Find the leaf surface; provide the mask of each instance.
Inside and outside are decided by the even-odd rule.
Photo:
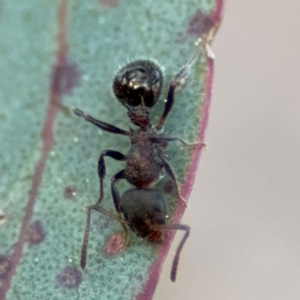
[[[116,71],[129,61],[141,58],[152,59],[164,66],[164,88],[159,103],[152,109],[152,120],[155,125],[161,115],[169,83],[180,67],[189,61],[196,50],[195,41],[220,23],[222,1],[143,1],[93,0],[55,1],[39,0],[32,3],[20,0],[4,0],[0,10],[0,98],[1,108],[0,165],[2,172],[0,179],[0,299],[114,299],[151,299],[159,276],[159,272],[174,234],[170,232],[161,246],[141,240],[131,234],[131,246],[117,255],[108,257],[102,251],[110,238],[122,232],[121,224],[93,211],[88,258],[88,267],[84,272],[80,268],[80,250],[86,219],[85,206],[97,201],[99,190],[97,171],[97,161],[102,149],[113,149],[126,154],[131,146],[128,138],[100,131],[72,113],[72,109],[77,107],[99,119],[127,130],[131,126],[125,110],[113,96],[111,86]],[[189,142],[203,142],[209,107],[213,67],[213,61],[202,52],[192,69],[185,88],[177,94],[174,106],[167,120],[164,131],[176,135]],[[166,152],[182,187],[182,194],[187,199],[193,183],[201,147],[192,151],[173,141]],[[106,159],[107,173],[105,178],[103,207],[115,214],[110,189],[110,178],[124,167],[124,163]],[[171,222],[179,222],[183,210],[173,195],[165,193]],[[167,176],[158,183],[157,188],[167,192],[168,180]],[[128,183],[123,182],[117,185],[121,193],[130,187]]]

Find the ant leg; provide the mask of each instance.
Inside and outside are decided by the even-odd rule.
[[[87,256],[89,237],[90,228],[91,210],[91,206],[88,206],[87,209],[87,215],[86,226],[84,234],[83,243],[82,241],[81,255],[80,264],[82,269],[85,269],[86,265]]]
[[[185,233],[176,250],[172,265],[170,277],[172,282],[175,282],[176,280],[177,271],[178,267],[179,260],[182,249],[186,241],[189,236],[190,232],[190,227],[186,225],[180,224],[165,224],[163,225],[156,225],[152,227],[156,228],[160,228],[168,230],[170,229],[177,230],[181,230],[185,231]]]
[[[86,121],[91,123],[97,127],[105,131],[107,131],[111,133],[124,135],[129,136],[131,135],[130,132],[126,131],[107,123],[101,121],[96,119],[89,115],[87,115],[81,110],[77,108],[72,111],[76,114],[76,115],[85,119]]]
[[[125,177],[125,170],[122,170],[117,173],[111,178],[111,191],[113,198],[115,207],[118,213],[121,213],[120,206],[120,195],[115,185],[115,184],[118,180],[126,178]]]
[[[173,181],[175,184],[176,192],[177,196],[183,205],[186,207],[188,206],[186,201],[181,195],[179,189],[178,182],[176,178],[176,176],[173,169],[171,165],[165,156],[161,154],[160,157],[162,161],[163,166],[169,176]]]
[[[126,225],[127,223],[122,217],[120,212],[115,203],[115,206],[118,212],[118,217],[114,215],[100,206],[100,202],[102,201],[103,195],[103,179],[105,175],[106,168],[105,167],[104,156],[109,156],[117,160],[126,160],[126,156],[119,152],[112,150],[104,150],[101,154],[98,163],[98,174],[100,181],[100,195],[98,200],[95,204],[87,206],[87,218],[85,231],[83,241],[81,252],[81,259],[80,263],[83,270],[86,266],[87,257],[88,243],[89,239],[90,225],[91,213],[92,209],[100,212],[120,222],[124,229],[125,233],[125,242],[128,243],[128,229]]]
[[[192,66],[196,60],[198,56],[199,52],[199,49],[194,55],[191,60],[180,69],[170,84],[163,114],[157,126],[156,127],[157,130],[160,130],[162,128],[165,121],[168,115],[171,110],[174,103],[175,97],[175,92],[176,88],[185,86],[186,80],[190,72]]]
[[[125,170],[122,170],[117,173],[111,178],[111,191],[113,198],[114,204],[120,218],[122,215],[122,213],[120,209],[120,195],[115,185],[115,183],[121,179],[122,179],[126,178],[125,174]],[[125,234],[125,246],[127,245],[129,240],[128,237],[128,227],[127,222],[126,224],[122,224]]]
[[[178,140],[179,141],[183,144],[189,147],[195,147],[201,145],[201,147],[204,147],[206,145],[203,143],[198,143],[200,142],[193,143],[189,143],[185,141],[179,137],[175,136],[174,136],[156,135],[152,137],[151,136],[151,140],[155,142],[160,141],[168,141],[166,142],[174,141]]]
[[[92,209],[96,210],[115,220],[119,221],[122,225],[123,227],[126,226],[127,222],[122,218],[116,216],[96,204],[92,205],[87,206],[87,218],[85,231],[82,246],[81,253],[81,257],[80,264],[82,269],[85,269],[86,265],[87,257],[88,245],[89,239],[90,227],[91,213]]]
[[[123,161],[127,159],[127,157],[121,153],[117,151],[111,150],[103,150],[101,153],[101,154],[98,161],[98,175],[100,182],[100,193],[99,198],[96,204],[97,205],[99,205],[103,198],[103,180],[105,176],[106,170],[104,158],[104,156],[108,156],[114,159],[119,161]]]

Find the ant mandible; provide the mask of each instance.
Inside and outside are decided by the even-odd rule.
[[[176,89],[183,87],[192,66],[198,56],[198,50],[191,60],[179,70],[170,84],[163,113],[157,126],[152,126],[150,118],[150,110],[158,100],[163,84],[163,77],[161,69],[156,63],[146,60],[139,60],[129,63],[118,72],[113,81],[113,90],[116,97],[128,110],[130,121],[139,128],[126,131],[115,126],[96,119],[79,109],[74,109],[74,113],[102,130],[117,134],[128,136],[131,141],[131,148],[127,155],[114,150],[103,150],[98,161],[98,174],[100,186],[100,193],[97,203],[87,206],[87,220],[81,255],[81,266],[83,270],[86,266],[88,242],[89,238],[91,211],[96,210],[120,222],[125,230],[127,243],[128,227],[139,236],[146,238],[151,241],[157,241],[161,239],[162,231],[169,229],[182,230],[186,232],[176,252],[171,273],[171,280],[175,281],[180,251],[189,234],[190,227],[180,224],[166,224],[166,216],[165,201],[162,193],[152,188],[160,178],[164,169],[174,183],[176,195],[185,206],[185,200],[181,197],[175,173],[164,152],[169,142],[177,140],[186,145],[191,146],[198,144],[189,144],[179,137],[166,135],[161,133],[165,121],[174,103]],[[126,161],[126,167],[111,178],[111,191],[118,216],[114,215],[100,206],[103,196],[103,181],[106,171],[104,157],[107,156],[119,161]],[[121,198],[115,184],[121,179],[125,179],[137,188],[128,190]]]

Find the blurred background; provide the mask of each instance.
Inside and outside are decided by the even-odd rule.
[[[203,152],[193,192],[190,198],[190,209],[186,211],[182,223],[192,226],[191,236],[182,253],[177,282],[172,284],[169,279],[170,268],[175,248],[181,237],[179,233],[166,262],[154,299],[227,300],[291,300],[300,299],[300,101],[299,97],[300,45],[300,1],[263,1],[226,1],[223,23],[212,47],[216,56],[215,73],[210,119],[206,137],[208,150]]]

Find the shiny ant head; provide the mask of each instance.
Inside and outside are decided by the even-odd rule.
[[[130,189],[125,192],[122,197],[120,201],[120,209],[122,212],[126,221],[128,222],[131,229],[137,236],[144,238],[152,242],[161,242],[162,238],[162,228],[156,227],[166,223],[166,214],[167,216],[165,201],[163,194],[159,191],[154,189]]]
[[[135,107],[141,105],[150,108],[156,103],[160,94],[163,82],[163,77],[162,72],[159,66],[152,61],[144,60],[138,60],[128,64],[121,69],[117,74],[113,82],[113,90],[115,95],[122,104],[127,107]]]

